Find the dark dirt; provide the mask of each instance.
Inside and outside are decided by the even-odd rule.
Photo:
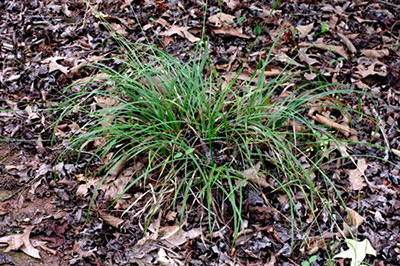
[[[117,51],[118,46],[100,20],[83,1],[43,0],[15,1],[7,0],[0,3],[0,237],[22,233],[27,226],[33,226],[30,238],[32,242],[45,241],[37,247],[42,259],[31,258],[20,251],[5,252],[0,249],[0,265],[285,265],[298,265],[313,254],[317,255],[316,265],[325,265],[333,246],[343,243],[343,236],[330,226],[327,210],[320,209],[318,221],[324,234],[312,231],[309,235],[295,235],[293,252],[291,254],[290,213],[287,196],[278,192],[272,195],[265,191],[266,201],[261,193],[249,192],[245,195],[244,217],[249,225],[239,237],[236,246],[231,250],[231,231],[226,227],[218,227],[212,240],[195,230],[200,227],[201,208],[190,211],[182,235],[162,238],[176,229],[176,212],[167,209],[163,216],[155,217],[146,238],[142,238],[143,218],[139,210],[153,201],[151,192],[144,190],[133,191],[112,210],[100,199],[106,197],[106,191],[100,195],[91,213],[90,222],[86,221],[87,208],[95,183],[86,184],[82,177],[87,165],[86,157],[78,162],[72,157],[61,162],[56,158],[66,147],[66,141],[74,133],[80,130],[79,117],[67,117],[57,126],[55,146],[51,145],[53,123],[59,114],[51,109],[65,100],[64,89],[74,81],[90,76],[95,71],[86,65]],[[236,17],[234,21],[222,26],[206,20],[205,34],[209,37],[212,62],[223,76],[234,73],[242,66],[250,74],[259,60],[265,57],[277,34],[286,29],[272,52],[284,61],[293,57],[304,72],[304,80],[314,80],[322,77],[330,81],[352,84],[358,89],[370,92],[371,97],[354,95],[342,101],[351,108],[359,109],[361,115],[353,117],[352,127],[357,131],[359,140],[387,147],[395,152],[387,152],[373,148],[360,147],[352,152],[382,157],[385,161],[370,157],[366,161],[365,175],[369,182],[359,190],[351,189],[351,165],[343,165],[332,172],[331,178],[340,190],[348,206],[365,219],[354,231],[358,240],[369,239],[379,256],[368,258],[371,265],[400,265],[400,206],[399,202],[400,154],[400,1],[281,1],[274,12],[270,14],[274,1],[249,1],[225,0],[208,2],[207,17],[222,12]],[[106,19],[120,34],[135,42],[153,43],[182,60],[188,60],[193,54],[195,43],[193,38],[201,36],[204,6],[202,1],[123,0],[117,1],[89,1],[101,12],[107,14]],[[301,195],[296,195],[296,207],[304,216],[304,223],[308,226],[308,210]],[[173,34],[169,32],[171,25],[187,26],[192,37],[184,33]],[[132,170],[131,166],[119,175],[120,180]],[[302,56],[296,57],[303,48],[313,46]],[[282,66],[276,63],[268,71],[280,70]],[[366,116],[379,117],[379,126]],[[332,208],[339,208],[338,202],[331,202]],[[324,25],[329,27],[328,32],[323,32]],[[88,169],[96,170],[97,164]]]

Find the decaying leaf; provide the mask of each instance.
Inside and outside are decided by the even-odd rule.
[[[323,50],[330,51],[337,54],[342,56],[346,59],[348,59],[348,56],[344,48],[344,47],[341,46],[331,45],[320,42],[311,43],[304,42],[302,43],[301,44],[300,42],[299,47],[305,48],[303,47],[314,47]]]
[[[311,24],[303,25],[298,25],[296,28],[296,29],[299,33],[300,37],[304,37],[308,35],[313,29],[314,25],[314,23],[309,23]]]
[[[208,20],[211,23],[216,27],[228,26],[228,27],[232,25],[234,22],[235,16],[234,16],[227,14],[221,12],[209,17]]]
[[[213,31],[216,34],[222,35],[230,37],[237,37],[246,39],[250,39],[252,37],[248,35],[243,33],[243,30],[240,28],[231,28],[223,27],[221,28],[214,28]]]
[[[243,172],[243,177],[257,184],[261,187],[266,188],[266,187],[270,187],[270,185],[265,179],[265,175],[259,173],[260,165],[261,167],[261,162],[259,162],[253,167],[248,169]]]
[[[389,51],[388,49],[376,50],[368,49],[364,49],[360,51],[362,52],[361,53],[368,57],[373,58],[381,58],[389,55]]]
[[[224,3],[226,3],[227,7],[232,10],[234,10],[240,5],[240,1],[238,0],[223,0]]]
[[[162,36],[167,36],[178,35],[187,39],[191,42],[193,43],[198,41],[201,39],[193,35],[188,31],[189,27],[179,26],[174,25],[166,31],[162,33],[159,34]]]
[[[23,233],[21,234],[17,234],[6,236],[0,238],[0,243],[4,243],[8,245],[8,246],[4,252],[8,252],[14,250],[21,250],[26,254],[34,258],[36,258],[40,259],[40,255],[38,250],[32,246],[29,237],[32,230],[32,227],[26,227]]]
[[[363,177],[364,173],[368,166],[365,159],[359,159],[357,163],[357,168],[352,170],[348,170],[349,179],[351,184],[351,188],[354,190],[361,190],[366,185],[365,181]]]
[[[360,215],[359,213],[352,209],[348,208],[347,208],[349,212],[351,220],[351,224],[357,228],[365,221],[365,218]]]
[[[49,65],[49,73],[53,72],[54,71],[58,70],[65,74],[66,74],[69,72],[69,68],[61,65],[58,63],[57,62],[58,60],[62,60],[66,58],[60,56],[56,56],[54,57],[50,57],[45,59],[40,62],[43,63],[48,63]]]
[[[101,218],[102,219],[108,224],[113,227],[115,228],[119,228],[119,226],[125,221],[117,217],[111,215],[100,210],[99,209],[99,214]]]
[[[341,258],[347,258],[351,259],[351,265],[354,266],[359,266],[365,258],[367,254],[371,255],[376,256],[377,254],[375,250],[372,246],[368,239],[364,239],[363,241],[359,242],[355,240],[350,239],[346,239],[345,241],[349,249],[345,250],[334,256],[334,259]]]
[[[364,78],[368,76],[373,75],[386,76],[387,74],[386,72],[376,71],[375,70],[375,66],[376,66],[378,62],[375,62],[371,64],[371,65],[366,68],[362,65],[361,64],[357,67],[358,69],[358,71],[356,73],[360,74],[362,78]]]
[[[343,34],[339,33],[337,33],[338,35],[346,45],[349,51],[354,54],[354,53],[358,52],[357,51],[355,47],[348,37]]]

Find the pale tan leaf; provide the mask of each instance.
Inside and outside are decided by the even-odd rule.
[[[339,258],[347,258],[351,259],[351,266],[360,266],[368,253],[370,255],[376,256],[377,254],[375,250],[372,246],[368,239],[364,239],[363,241],[359,242],[355,240],[351,239],[346,239],[345,241],[349,249],[345,250],[338,254],[333,257],[334,259]]]
[[[308,35],[313,29],[314,25],[314,23],[309,23],[311,24],[303,25],[298,25],[296,28],[296,29],[299,33],[300,37],[304,37]]]
[[[235,16],[234,16],[227,14],[221,12],[209,17],[208,20],[209,22],[213,24],[213,26],[220,27],[225,26],[229,27],[230,26],[234,23]]]
[[[375,62],[366,68],[362,65],[361,64],[357,67],[358,69],[359,70],[355,72],[359,74],[360,74],[362,78],[364,78],[368,76],[373,75],[386,76],[387,74],[386,72],[376,71],[375,72],[375,67],[377,63],[378,62]]]
[[[348,37],[343,34],[339,33],[337,33],[338,35],[346,45],[349,51],[354,54],[354,53],[358,52],[357,51],[355,47]]]
[[[376,50],[368,49],[364,49],[360,51],[362,52],[361,53],[368,57],[373,58],[381,58],[389,55],[389,51],[388,49]]]
[[[26,227],[23,234],[16,234],[8,236],[1,237],[0,239],[0,243],[4,243],[8,245],[8,246],[4,252],[8,252],[12,250],[17,251],[15,250],[20,250],[31,257],[40,259],[40,255],[38,250],[32,246],[29,237],[32,230],[32,227]]]
[[[221,28],[214,28],[213,31],[216,34],[233,37],[237,37],[246,39],[250,39],[252,37],[248,35],[243,33],[243,30],[240,28],[231,28],[223,27]]]
[[[67,67],[62,66],[61,64],[57,63],[57,61],[66,59],[64,57],[56,56],[54,57],[50,57],[45,59],[40,62],[43,63],[48,63],[49,65],[49,72],[52,72],[58,70],[65,74],[66,74],[69,72],[69,68]]]
[[[226,3],[227,7],[232,10],[234,10],[240,5],[240,1],[238,0],[223,0],[224,3]]]
[[[365,159],[359,159],[357,163],[357,167],[356,169],[348,170],[349,180],[351,184],[351,188],[354,190],[360,190],[366,186],[366,183],[364,177],[363,178],[364,173],[368,166]]]
[[[171,28],[166,31],[162,33],[159,34],[162,36],[166,36],[179,35],[179,36],[187,38],[190,42],[196,42],[200,40],[200,38],[196,37],[193,35],[188,31],[189,27],[180,26],[173,25]]]
[[[257,184],[261,187],[265,188],[267,187],[271,187],[271,185],[266,181],[265,176],[265,175],[259,173],[259,170],[261,166],[261,162],[258,162],[255,166],[248,169],[243,172],[243,177]]]

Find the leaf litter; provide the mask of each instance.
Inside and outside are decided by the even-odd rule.
[[[1,198],[8,194],[0,208],[0,238],[19,250],[27,246],[32,257],[37,255],[35,250],[39,250],[43,261],[49,265],[59,265],[109,262],[120,265],[132,263],[175,265],[182,265],[182,261],[191,261],[194,265],[211,264],[269,263],[277,265],[300,264],[308,255],[295,246],[291,256],[287,257],[290,238],[289,201],[286,195],[278,193],[270,198],[266,196],[276,184],[274,180],[258,172],[256,161],[243,174],[263,188],[261,194],[247,192],[245,201],[249,216],[244,217],[248,232],[231,253],[230,232],[222,227],[213,241],[204,242],[202,238],[209,233],[199,229],[202,211],[188,213],[185,226],[178,230],[176,223],[179,215],[161,215],[159,229],[163,236],[148,235],[156,240],[145,240],[143,246],[139,246],[142,230],[139,212],[153,200],[153,192],[148,192],[138,185],[109,212],[99,199],[114,199],[128,181],[137,166],[126,165],[100,188],[96,202],[99,216],[92,215],[89,223],[85,223],[87,204],[99,181],[89,175],[85,178],[85,168],[90,163],[90,170],[100,167],[102,158],[90,161],[90,149],[78,164],[74,159],[56,167],[55,153],[69,146],[61,144],[53,150],[49,140],[51,133],[47,130],[53,121],[44,110],[61,102],[63,89],[73,81],[87,82],[94,71],[87,65],[118,49],[99,18],[88,12],[85,3],[54,1],[48,5],[37,1],[8,1],[0,3],[2,47],[0,51],[3,65],[0,77],[1,111],[0,136],[22,140],[0,148]],[[377,113],[384,123],[380,125],[385,131],[376,133],[368,115],[376,116],[368,106],[373,103],[371,98],[365,97],[343,100],[349,107],[359,108],[364,116],[345,119],[340,115],[324,111],[312,114],[311,118],[316,123],[330,126],[346,138],[356,137],[361,141],[369,141],[387,147],[391,152],[386,163],[373,158],[355,160],[357,168],[347,168],[345,159],[341,169],[330,176],[346,196],[352,226],[358,228],[359,239],[370,238],[369,244],[377,251],[376,263],[395,265],[400,259],[400,253],[395,243],[399,236],[399,204],[397,192],[400,178],[398,151],[400,147],[398,132],[400,88],[398,45],[399,27],[396,23],[396,9],[385,1],[371,2],[312,2],[293,1],[280,3],[272,14],[271,7],[258,1],[248,2],[225,0],[220,3],[211,3],[206,12],[206,35],[210,37],[212,63],[219,66],[219,74],[233,78],[244,61],[249,69],[238,77],[243,80],[249,80],[258,60],[266,55],[259,50],[272,44],[272,38],[286,30],[273,53],[287,61],[293,59],[298,66],[305,65],[313,70],[304,79],[317,80],[321,78],[355,85],[386,101],[378,104]],[[193,48],[202,35],[203,7],[201,3],[189,4],[184,1],[140,1],[132,10],[128,0],[98,6],[117,32],[135,41],[150,41],[184,61],[193,54]],[[67,139],[80,130],[83,124],[77,111],[74,117],[68,118],[58,130],[58,136]],[[326,249],[322,246],[330,239],[338,241],[344,238],[338,231],[314,241],[317,245],[318,263],[323,264],[327,260]],[[300,194],[296,196],[295,209],[306,217],[313,217]],[[347,155],[365,152],[372,156],[386,156],[372,147],[346,150]],[[319,214],[307,221],[316,221],[327,231],[329,217],[323,209]],[[275,62],[265,75],[270,79],[279,75],[282,66]],[[16,260],[12,254],[0,254],[0,261]],[[330,28],[323,35],[315,36],[324,23]],[[60,213],[53,208],[44,208],[49,200],[55,202]],[[19,233],[33,225],[30,234]],[[138,23],[147,26],[142,33]],[[14,209],[21,214],[21,219],[16,218]],[[259,34],[257,38],[253,34],[256,27]],[[119,215],[130,206],[129,212]],[[31,204],[39,201],[43,206]]]

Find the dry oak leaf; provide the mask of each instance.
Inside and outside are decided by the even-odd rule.
[[[351,184],[351,188],[354,190],[360,190],[365,187],[366,184],[364,179],[363,177],[364,173],[368,166],[365,159],[359,159],[357,163],[357,168],[352,170],[348,170],[349,180]]]
[[[364,78],[371,75],[377,75],[385,77],[388,74],[384,72],[375,71],[375,65],[379,62],[376,62],[367,67],[366,69],[363,65],[360,64],[357,68],[358,68],[358,72],[357,70],[356,73],[360,74],[362,78]]]
[[[191,42],[193,43],[198,41],[201,39],[193,35],[188,31],[189,27],[172,25],[174,26],[172,26],[166,31],[162,33],[159,34],[162,36],[167,36],[178,35],[187,39]]]
[[[38,250],[32,246],[29,237],[33,227],[26,227],[23,233],[21,234],[17,234],[6,236],[0,238],[0,243],[6,243],[8,246],[4,252],[8,252],[14,250],[21,250],[26,254],[34,258],[40,259],[40,255]]]
[[[372,58],[381,58],[389,55],[389,51],[388,49],[376,50],[368,49],[364,49],[360,51],[362,52],[361,53],[366,56]]]
[[[118,229],[120,226],[120,225],[125,221],[119,218],[104,212],[100,210],[99,209],[99,214],[101,218],[102,219],[108,224],[113,227]]]
[[[221,12],[209,17],[208,20],[211,23],[216,27],[228,26],[228,27],[232,25],[234,22],[235,16],[234,16],[227,14]]]
[[[69,68],[61,65],[57,63],[58,60],[62,60],[66,58],[58,56],[57,56],[53,57],[50,57],[45,59],[40,62],[43,63],[48,63],[49,65],[49,73],[50,73],[54,71],[58,70],[65,74],[66,74],[69,72]]]
[[[221,28],[214,28],[213,31],[216,34],[222,35],[230,37],[237,37],[246,39],[250,39],[252,37],[248,35],[243,33],[243,30],[240,28],[231,28],[223,27]]]
[[[303,25],[299,25],[295,27],[297,28],[295,28],[297,32],[299,32],[300,37],[304,37],[308,35],[313,29],[314,25],[314,23],[309,23],[311,24]]]
[[[238,0],[223,0],[224,3],[226,3],[227,7],[232,10],[234,10],[240,5],[240,1]]]
[[[320,42],[310,43],[304,42],[299,44],[299,47],[303,48],[306,47],[314,47],[323,50],[330,51],[337,54],[342,56],[346,59],[348,59],[348,56],[344,48],[345,47],[339,46],[331,45]]]

